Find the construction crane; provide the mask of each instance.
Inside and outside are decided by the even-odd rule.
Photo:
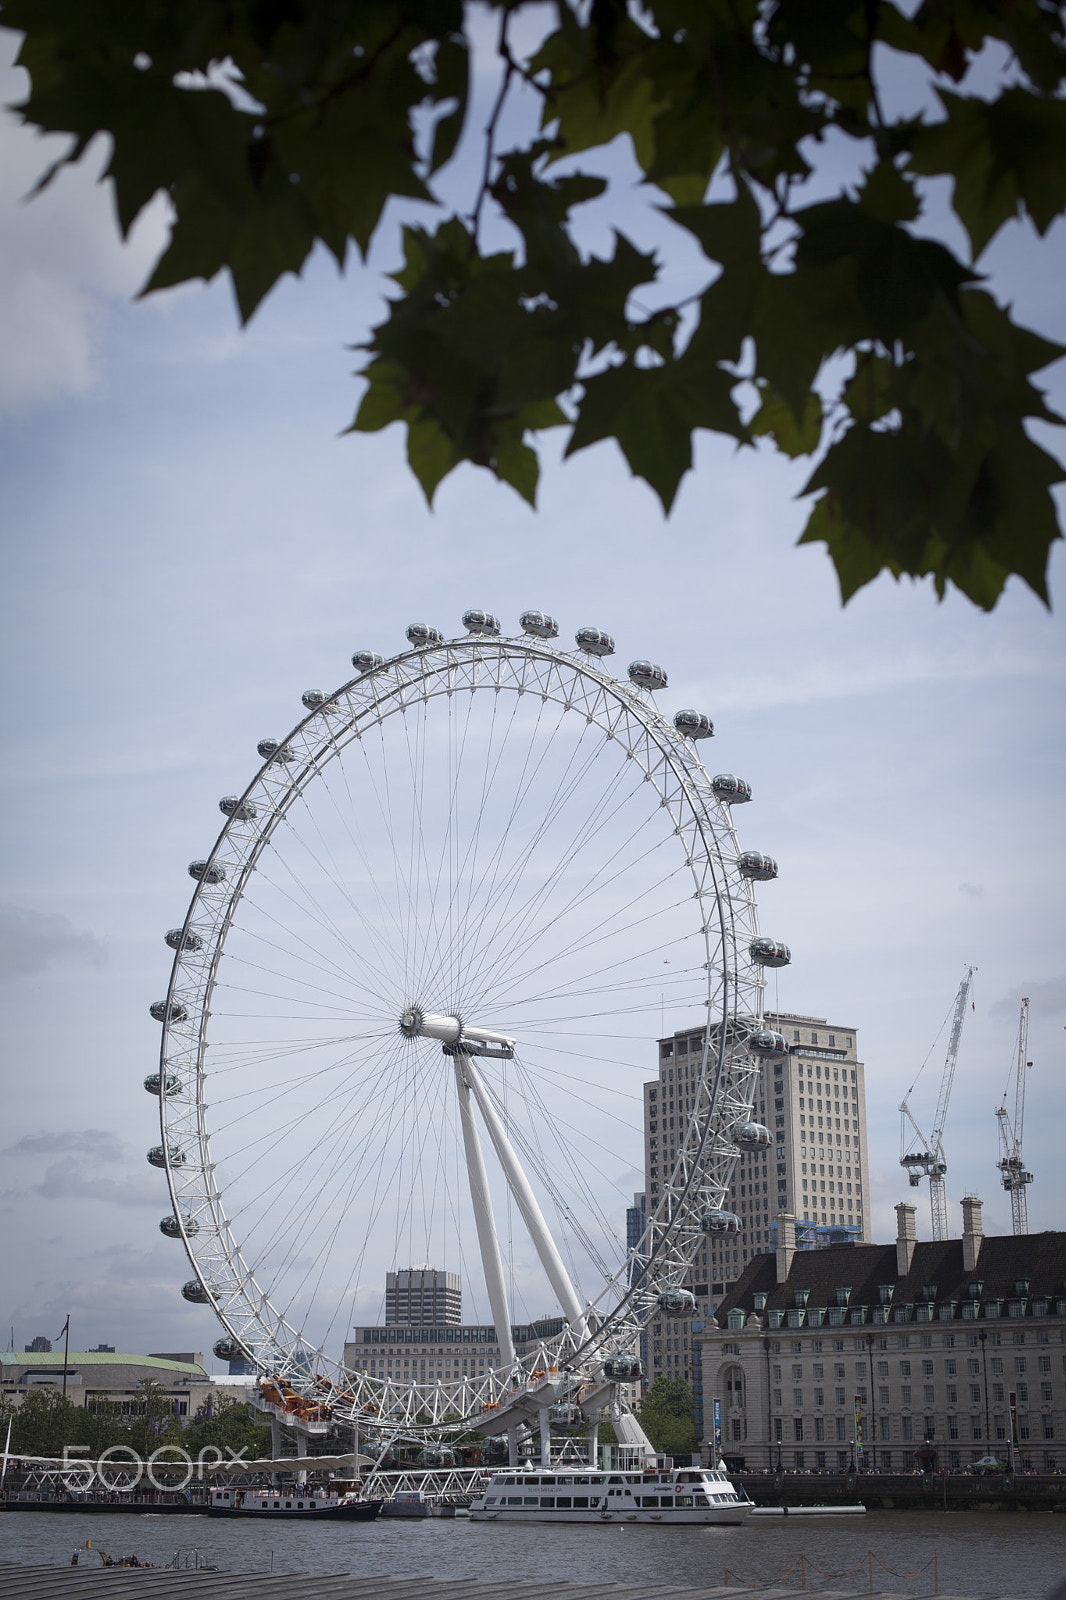
[[[901,1104],[901,1149],[900,1164],[907,1170],[910,1187],[918,1187],[923,1176],[929,1180],[932,1236],[935,1241],[944,1241],[948,1236],[947,1202],[945,1180],[947,1165],[943,1144],[943,1136],[965,1014],[971,989],[974,968],[969,967],[957,994],[932,1136],[926,1138],[910,1110],[906,1096]],[[910,1143],[916,1147],[908,1149],[907,1123],[913,1130]]]
[[[996,1111],[999,1128],[999,1142],[1001,1157],[997,1164],[1004,1189],[1010,1193],[1013,1235],[1028,1234],[1026,1186],[1033,1182],[1033,1173],[1025,1169],[1022,1148],[1026,1078],[1031,1062],[1027,1060],[1028,1042],[1029,998],[1021,999],[1017,1055],[1015,1069],[1015,1107],[1013,1124],[1004,1103]],[[1006,1102],[1010,1079],[1003,1097]]]

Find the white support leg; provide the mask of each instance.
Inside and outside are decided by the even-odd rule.
[[[469,1057],[459,1054],[453,1057],[471,1196],[488,1296],[502,1361],[508,1370],[514,1363],[515,1353],[511,1331],[502,1262],[491,1206],[483,1155],[471,1104]]]
[[[591,1420],[589,1426],[588,1435],[589,1465],[596,1469],[598,1463],[598,1437],[599,1425],[598,1420]]]
[[[538,1414],[538,1421],[540,1437],[541,1463],[542,1468],[549,1468],[551,1464],[550,1449],[550,1432],[549,1409],[545,1406],[540,1406]]]
[[[575,1330],[584,1332],[586,1327],[585,1315],[533,1192],[500,1120],[485,1090],[471,1058],[456,1056],[456,1064],[463,1060],[466,1080],[475,1097],[510,1188],[549,1281],[558,1298],[564,1313]]]
[[[509,1466],[513,1468],[519,1465],[518,1430],[518,1424],[510,1424],[507,1429]]]

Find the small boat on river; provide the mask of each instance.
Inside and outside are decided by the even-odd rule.
[[[367,1499],[355,1493],[339,1494],[309,1486],[289,1490],[228,1488],[212,1490],[208,1509],[209,1515],[219,1517],[247,1517],[328,1521],[358,1521],[371,1520],[378,1516],[383,1502],[379,1499]]]

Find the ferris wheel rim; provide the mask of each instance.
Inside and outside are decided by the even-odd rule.
[[[402,698],[423,686],[422,698],[433,698],[425,687],[466,662],[535,662],[555,673],[568,672],[572,684],[592,685],[613,703],[620,718],[632,718],[658,750],[661,766],[678,780],[681,802],[691,810],[691,824],[704,843],[707,864],[719,865],[722,851],[712,828],[703,831],[710,805],[716,807],[718,828],[728,834],[739,852],[730,812],[713,798],[709,778],[692,743],[684,739],[653,706],[649,695],[624,684],[577,652],[562,651],[546,641],[512,638],[461,637],[405,651],[352,678],[303,718],[278,746],[286,751],[302,745],[304,759],[280,764],[275,755],[265,760],[240,797],[241,807],[272,790],[273,799],[236,874],[224,893],[213,896],[217,905],[235,906],[265,847],[297,798],[342,748],[329,720],[338,715],[349,718],[341,730],[350,741],[362,716],[368,726],[406,709]],[[269,1292],[260,1288],[232,1233],[210,1163],[210,1130],[206,1124],[200,1086],[211,995],[231,920],[223,916],[220,933],[211,948],[196,1037],[197,1129],[204,1189],[198,1209],[211,1212],[214,1253],[204,1248],[207,1238],[186,1225],[201,1219],[187,1210],[190,1172],[170,1160],[175,1127],[167,1112],[172,1100],[165,1091],[169,1072],[183,1070],[168,1047],[182,1020],[172,1019],[172,1005],[184,1005],[182,981],[189,968],[184,940],[194,930],[197,914],[219,886],[210,882],[210,869],[226,860],[226,848],[248,821],[230,814],[224,824],[194,888],[175,954],[168,986],[160,1052],[160,1121],[167,1178],[177,1222],[191,1263],[220,1321],[235,1342],[246,1346],[250,1329],[222,1300],[212,1262],[218,1267],[220,1247],[254,1317],[276,1343],[284,1330],[290,1337],[290,1348],[299,1347],[303,1337],[270,1305]],[[602,1351],[609,1346],[614,1323],[629,1334],[637,1291],[631,1288],[621,1304],[631,1307],[628,1322],[618,1306],[586,1343]],[[715,885],[723,948],[731,948],[738,963],[744,954],[732,930],[725,927],[725,908],[735,909],[723,883]],[[729,984],[723,982],[719,1061],[726,1045],[730,1016],[737,1016],[740,984],[734,968],[732,1013]],[[709,1125],[687,1168],[680,1200],[699,1181],[698,1157],[710,1132]],[[359,713],[351,709],[352,693],[386,683],[391,678],[387,694],[374,694]],[[750,1015],[759,1016],[762,978],[751,969],[745,983],[753,1002]],[[747,933],[759,933],[753,897],[747,893]],[[668,1216],[657,1250],[665,1252],[676,1223]],[[661,805],[668,803],[653,769],[644,765],[645,777],[659,788]],[[596,707],[585,715],[613,738]],[[316,1361],[335,1370],[338,1364],[316,1351]],[[494,686],[487,680],[459,687],[486,690]],[[455,693],[456,685],[435,688],[434,695]],[[499,688],[528,692],[526,686],[496,683]],[[704,1063],[711,1048],[708,1026]],[[581,1346],[570,1352],[580,1362]],[[640,760],[631,746],[626,755]],[[714,975],[707,975],[710,995]],[[395,681],[402,668],[405,681]]]

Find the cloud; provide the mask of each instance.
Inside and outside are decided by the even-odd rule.
[[[1018,1014],[1021,999],[1027,996],[1030,1001],[1031,1015],[1045,1015],[1054,1016],[1066,1012],[1066,978],[1018,985],[990,1006],[990,1015],[994,1017],[1013,1017]]]
[[[47,1167],[42,1181],[32,1187],[32,1194],[43,1199],[76,1200],[93,1200],[125,1206],[142,1205],[165,1209],[169,1199],[165,1186],[149,1175],[117,1178],[98,1173],[81,1171],[67,1162],[57,1162]]]
[[[26,200],[44,169],[62,152],[69,141],[59,138],[42,139],[5,117],[1,127],[0,200],[5,216],[5,246],[0,262],[0,341],[6,356],[0,368],[0,414],[18,415],[57,398],[86,391],[94,382],[101,315],[109,300],[131,294],[145,274],[149,257],[158,250],[165,228],[165,208],[156,201],[131,246],[122,244],[113,216],[110,197],[95,180],[105,152],[100,141],[74,171],[68,170],[39,199]],[[0,94],[5,105],[22,98],[28,89],[25,72],[7,66],[18,39],[9,34],[0,48]]]
[[[984,888],[983,884],[975,884],[968,882],[964,882],[959,885],[959,892],[973,899],[979,899],[983,898],[984,892]]]
[[[78,932],[68,918],[59,914],[48,914],[7,903],[0,903],[0,980],[38,973],[54,963],[71,961],[99,967],[104,964],[106,953],[103,944],[91,933]]]
[[[167,1191],[158,1174],[129,1169],[129,1147],[110,1131],[97,1129],[28,1133],[0,1153],[7,1158],[47,1158],[42,1178],[28,1186],[0,1191],[0,1202],[9,1204],[27,1200],[97,1201],[124,1206],[154,1206],[164,1210],[167,1204]]]
[[[25,1135],[15,1143],[0,1152],[5,1156],[79,1154],[95,1161],[117,1161],[123,1159],[128,1147],[109,1130],[85,1129],[73,1131],[50,1131]]]

